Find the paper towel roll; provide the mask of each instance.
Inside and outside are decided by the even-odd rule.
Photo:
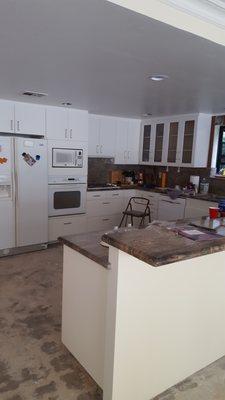
[[[191,175],[190,178],[190,183],[194,184],[197,192],[199,189],[200,180],[200,176]]]

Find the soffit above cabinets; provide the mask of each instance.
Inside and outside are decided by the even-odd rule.
[[[204,20],[222,28],[225,29],[225,2],[221,0],[160,0],[160,2],[185,12],[202,20]]]

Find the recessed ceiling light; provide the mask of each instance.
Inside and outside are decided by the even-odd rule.
[[[72,103],[70,102],[62,102],[62,105],[66,107],[67,106],[72,106]]]
[[[154,81],[162,81],[169,78],[167,75],[154,74],[154,75],[149,76],[150,79]]]

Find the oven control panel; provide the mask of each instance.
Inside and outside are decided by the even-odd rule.
[[[67,176],[49,176],[48,181],[49,184],[78,184],[82,183],[86,184],[87,182],[87,177],[68,176]]]

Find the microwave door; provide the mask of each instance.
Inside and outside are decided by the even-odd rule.
[[[52,151],[52,167],[55,168],[75,168],[76,166],[76,151],[75,149],[53,148]]]

